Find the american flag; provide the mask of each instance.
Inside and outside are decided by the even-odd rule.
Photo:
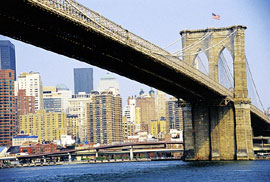
[[[220,20],[220,15],[218,15],[214,13],[212,13],[212,18],[218,20]]]

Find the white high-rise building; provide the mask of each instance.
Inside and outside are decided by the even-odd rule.
[[[58,112],[62,112],[67,113],[69,112],[68,107],[68,101],[71,97],[72,99],[72,93],[64,84],[60,84],[56,86],[51,86],[43,87],[43,98],[44,108],[47,112],[51,111]]]
[[[87,140],[87,105],[89,105],[91,101],[91,95],[84,92],[79,92],[78,94],[72,95],[72,98],[68,100],[69,106],[69,114],[78,116],[78,123],[79,137],[81,141],[82,142]]]
[[[127,122],[131,123],[131,119],[130,106],[128,105],[126,105],[123,112],[123,115],[126,116]]]
[[[125,116],[127,120],[127,123],[129,123],[133,125],[134,125],[135,129],[135,131],[139,131],[140,129],[140,118],[139,120],[137,116],[137,122],[136,119],[136,97],[131,96],[133,97],[128,97],[128,105],[126,105],[123,111],[123,116]]]
[[[136,102],[136,98],[132,96],[133,97],[129,97],[128,99],[128,103],[130,114],[130,122],[133,124],[135,124],[135,114]]]
[[[69,105],[69,102],[68,102],[71,97],[72,99],[72,91],[68,89],[64,89],[59,87],[59,85],[57,85],[57,92],[61,95],[62,101],[62,105],[63,111],[67,113],[68,115],[69,113],[69,107],[68,109]]]
[[[35,111],[43,109],[43,88],[40,73],[36,72],[28,72],[30,73],[22,72],[18,77],[17,85],[16,88],[19,89],[25,89],[26,91],[26,96],[34,96],[35,98]]]
[[[98,84],[98,92],[103,93],[101,92],[108,91],[112,91],[114,95],[118,95],[119,93],[119,84],[116,79],[117,78],[115,78],[109,73],[106,74],[106,75],[101,78]]]

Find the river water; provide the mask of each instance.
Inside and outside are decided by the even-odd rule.
[[[237,181],[250,182],[270,182],[270,161],[252,161],[230,162],[194,162],[172,161],[157,161],[155,162],[138,162],[91,164],[80,164],[68,165],[54,166],[34,167],[16,168],[0,169],[0,182],[16,181],[31,182],[35,181],[42,182],[55,182],[59,181],[64,182],[104,181],[145,182],[152,181],[156,182],[185,181],[198,181],[202,182],[207,181],[215,181],[219,182],[230,181],[239,182]]]

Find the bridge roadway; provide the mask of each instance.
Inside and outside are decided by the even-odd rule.
[[[133,150],[133,152],[134,154],[139,153],[160,152],[182,152],[185,150],[181,149],[142,149],[140,150]],[[130,154],[130,151],[103,151],[98,153],[100,154],[98,155],[105,155],[122,154]],[[81,155],[85,156],[86,155],[94,155],[97,153],[93,152],[84,152],[82,153],[76,153],[76,156]]]
[[[177,144],[183,144],[183,142],[175,141],[160,141],[158,142],[146,142],[126,143],[119,143],[111,145],[104,145],[93,147],[88,147],[80,149],[78,149],[66,150],[57,152],[42,154],[25,155],[23,156],[18,157],[18,159],[40,158],[45,157],[51,157],[67,155],[71,154],[86,155],[86,154],[91,155],[89,154],[95,155],[97,151],[104,149],[110,149],[126,147],[130,147],[139,146],[153,146],[158,145]],[[182,149],[176,149],[178,150],[172,149],[166,149],[164,145],[164,149],[156,148],[157,149],[146,148],[148,149],[144,150],[141,148],[138,149],[134,148],[133,153],[152,152],[156,151],[157,152],[163,151],[170,152],[170,151],[174,152],[178,151],[182,151]],[[125,153],[130,153],[130,151],[106,151],[99,153],[102,154],[119,154],[127,152]],[[86,151],[86,153],[82,153],[80,154],[77,152],[83,152],[81,151]]]
[[[77,3],[73,0],[17,0],[15,1],[2,1],[0,4],[0,16],[1,24],[6,26],[0,26],[0,33],[5,35],[60,54],[103,68],[148,85],[154,87],[178,98],[182,98],[187,101],[192,103],[203,102],[213,105],[218,105],[227,99],[233,103],[233,92],[227,89],[198,70],[182,61],[178,58],[171,56],[170,53],[132,33],[95,12]],[[260,120],[258,126],[264,125],[268,126],[270,122],[268,118],[258,109],[252,105],[251,110],[252,117]]]
[[[183,149],[176,149],[156,148],[142,148],[144,146],[149,146],[166,144],[184,144],[181,142],[138,142],[136,143],[122,143],[111,145],[105,145],[94,147],[88,147],[80,149],[74,150],[68,150],[51,153],[41,154],[28,155],[17,157],[19,160],[26,159],[37,158],[62,156],[66,156],[70,154],[74,155],[74,154],[79,156],[82,155],[96,155],[96,150],[107,149],[111,149],[134,146],[141,146],[141,148],[136,148],[133,149],[133,153],[137,153],[158,152],[183,152]],[[270,151],[270,145],[268,144],[254,144],[254,150],[255,152],[264,151]],[[112,151],[108,150],[110,151],[99,151],[100,156],[101,155],[116,154],[128,154],[131,152],[129,151],[121,151],[123,150]],[[5,158],[0,158],[0,160],[16,160],[16,157],[3,157]],[[254,137],[254,139],[259,139],[263,138],[268,140],[270,138],[268,137]]]

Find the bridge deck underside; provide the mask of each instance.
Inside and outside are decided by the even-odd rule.
[[[269,122],[266,121],[257,115],[255,113],[251,112],[251,121],[252,121],[251,123],[253,131],[253,136],[270,136],[270,126]]]

